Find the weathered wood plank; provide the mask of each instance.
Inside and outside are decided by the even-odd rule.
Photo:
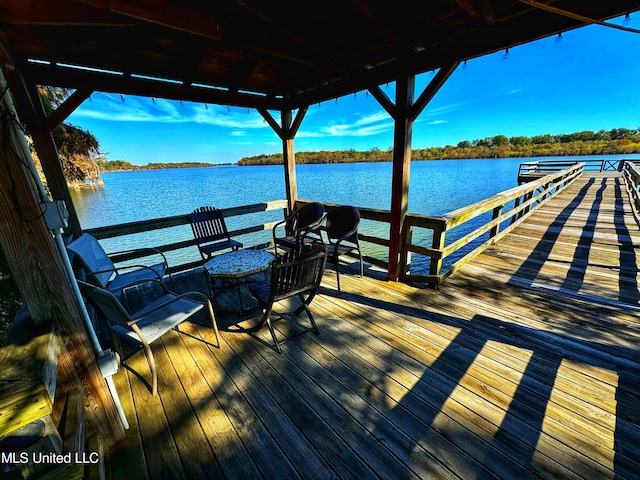
[[[187,478],[210,479],[222,477],[222,473],[216,462],[205,433],[202,429],[184,391],[183,383],[189,382],[189,365],[185,365],[190,353],[182,351],[174,352],[182,344],[178,333],[169,332],[154,350],[154,356],[157,368],[160,373],[158,380],[158,394],[161,398],[163,409],[173,436]],[[169,359],[169,349],[173,355]]]
[[[133,397],[142,444],[148,446],[144,451],[150,478],[173,479],[187,479],[164,409],[160,396],[152,396],[149,387],[149,369],[145,358],[141,351],[126,361],[133,371],[127,370],[130,385]],[[176,372],[166,372],[162,371],[161,376],[169,375]]]
[[[125,367],[121,366],[119,372],[113,376],[114,384],[117,390],[123,410],[130,426],[126,433],[125,440],[115,445],[108,454],[105,460],[105,471],[106,478],[110,478],[114,480],[129,476],[143,480],[149,478],[146,463],[146,458],[141,439],[137,415],[134,404],[127,371]]]
[[[466,426],[472,425],[477,427],[484,425],[480,430],[475,430],[475,434],[486,439],[487,435],[491,436],[495,430],[500,418],[499,409],[483,400],[487,395],[491,387],[484,382],[475,394],[469,391],[462,397],[464,401],[459,400],[451,404],[451,399],[447,400],[447,393],[455,391],[460,387],[459,379],[464,378],[465,368],[470,364],[463,361],[460,366],[452,370],[448,365],[439,373],[430,373],[427,384],[420,389],[416,383],[411,389],[415,391],[422,392],[422,396],[430,399],[434,397],[433,387],[440,391],[442,406],[437,402],[432,406],[438,412],[446,403],[450,409],[447,415]],[[473,456],[483,458],[483,463],[493,469],[505,469],[503,454],[511,454],[512,460],[506,467],[515,468],[520,450],[518,446],[521,438],[530,438],[533,432],[532,427],[526,425],[526,421],[519,420],[520,427],[509,434],[502,433],[502,438],[510,438],[506,445],[499,445],[498,464],[492,465],[488,459],[492,457],[491,448],[486,443],[470,448],[468,435],[461,435],[458,439],[465,452],[472,452]],[[423,344],[419,340],[411,339],[411,335],[407,335],[402,348],[403,352],[411,352],[412,357],[420,359],[423,355],[421,346],[413,346],[414,343]],[[397,343],[398,338],[395,332],[377,332],[376,336],[383,338],[387,341]],[[556,470],[563,471],[560,466],[552,462],[544,467],[555,471],[555,475],[563,476]],[[433,356],[433,363],[437,363],[438,355],[447,353],[448,345],[442,347],[440,354]],[[492,410],[499,416],[495,418],[484,418]],[[442,434],[450,438],[451,434],[445,429]],[[416,327],[404,326],[405,330],[412,328],[415,332]],[[526,465],[526,460],[522,460],[520,468]],[[444,418],[440,414],[438,418],[441,423]],[[516,470],[520,477],[525,474]],[[514,475],[513,469],[507,476]],[[457,352],[460,347],[455,347]],[[397,317],[395,323],[399,323]],[[417,371],[416,376],[421,375]],[[498,385],[504,385],[504,381]],[[431,349],[434,345],[430,343]]]
[[[216,362],[208,347],[219,350],[193,338],[199,333],[185,324],[182,328],[195,334],[194,336],[184,335],[182,339],[189,350],[175,357],[180,359],[175,368],[186,368],[192,380],[200,382],[203,395],[189,397],[198,418],[208,415],[209,404],[216,410],[221,422],[228,423],[230,427],[220,432],[221,437],[214,450],[226,477],[241,478],[251,475],[256,476],[261,474],[267,478],[279,471],[289,478],[295,478],[291,465],[285,461],[281,461],[281,456],[273,454],[273,448],[268,447],[274,443],[272,438],[255,413],[243,398],[238,386],[240,379],[233,379],[224,371],[229,362],[233,362],[233,354]],[[235,448],[231,451],[227,451],[230,443],[234,442],[239,446],[243,446],[241,450]],[[225,345],[221,355],[230,354],[229,346]],[[202,332],[202,338],[206,338],[210,328]],[[208,406],[201,412],[203,405]],[[187,357],[190,351],[193,357]],[[245,449],[244,455],[240,454]]]

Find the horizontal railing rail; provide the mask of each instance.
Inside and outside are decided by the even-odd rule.
[[[582,173],[584,165],[580,162],[562,171],[550,173],[539,179],[500,193],[481,201],[437,217],[413,214],[408,214],[405,220],[403,241],[405,254],[401,256],[403,274],[402,279],[409,282],[427,283],[430,287],[435,287],[451,274],[501,238],[523,221],[535,207],[539,206],[577,178]],[[489,213],[491,217],[482,220],[479,225],[449,244],[445,245],[447,233]],[[429,257],[429,274],[410,274],[411,252]],[[416,228],[428,229],[432,232],[430,248],[412,243]],[[473,248],[457,259],[443,272],[443,261],[464,248],[469,249],[470,244]],[[487,233],[489,238],[481,243],[478,239]],[[512,208],[505,209],[511,203]]]
[[[529,162],[520,163],[517,177],[519,184],[538,179],[549,173],[556,172],[569,168],[578,163],[584,164],[583,170],[592,172],[615,171],[620,171],[625,160],[613,159],[584,159],[576,160],[569,159],[565,160],[540,160]]]
[[[173,216],[87,229],[85,231],[100,240],[126,236],[182,226],[191,224],[189,214]],[[221,209],[225,219],[257,213],[285,209],[287,205],[286,200],[276,200],[268,202],[236,207],[226,208]],[[192,237],[186,237],[177,241],[151,246],[163,253],[195,247],[197,241]],[[230,230],[229,234],[234,237],[270,230],[278,220],[268,222],[251,224],[242,228]],[[197,265],[202,262],[195,260],[191,262],[170,265],[171,272],[186,270]],[[118,262],[132,260],[143,257],[138,253],[134,252],[126,254],[114,256],[114,261]],[[258,242],[247,246],[259,248],[267,245]],[[198,258],[198,251],[193,248],[194,258]]]

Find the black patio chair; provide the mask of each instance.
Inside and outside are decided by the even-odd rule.
[[[299,247],[311,234],[319,235],[318,230],[321,225],[324,213],[324,208],[322,204],[314,202],[304,205],[293,212],[290,216],[275,224],[272,230],[274,246],[277,254],[277,246],[282,246],[288,249]],[[276,228],[284,226],[285,236],[278,237]]]
[[[236,332],[258,332],[266,323],[268,327],[276,349],[278,353],[282,353],[281,344],[277,337],[272,323],[285,317],[281,313],[278,319],[272,320],[275,305],[280,302],[296,296],[302,304],[290,313],[296,317],[305,311],[312,326],[289,336],[287,340],[293,339],[313,329],[315,333],[320,334],[309,307],[321,283],[327,257],[325,248],[320,244],[311,244],[292,249],[277,257],[272,264],[271,277],[269,281],[258,282],[250,285],[249,290],[264,311],[259,321],[255,326],[247,328],[236,327],[229,330]]]
[[[203,260],[208,260],[214,252],[229,249],[233,251],[242,248],[243,244],[231,238],[228,232],[222,211],[212,206],[203,206],[193,211],[190,215],[190,223],[198,248]]]
[[[358,238],[358,229],[360,221],[360,216],[359,212],[356,208],[349,206],[338,206],[329,211],[324,218],[324,231],[328,240],[326,244],[328,259],[333,265],[336,271],[337,285],[339,293],[341,291],[339,257],[355,251],[358,253],[360,265],[360,276],[363,277],[363,260]]]
[[[210,300],[204,295],[198,292],[189,292],[178,294],[169,291],[162,282],[158,282],[162,287],[162,294],[152,301],[134,313],[129,313],[122,304],[111,292],[82,281],[78,281],[79,287],[87,303],[94,307],[96,311],[100,313],[109,326],[113,347],[118,351],[122,364],[130,357],[139,350],[134,351],[131,355],[125,357],[120,339],[124,339],[135,344],[144,351],[152,377],[151,390],[153,395],[157,395],[157,374],[155,362],[150,345],[172,329],[178,330],[178,325],[190,318],[201,310],[206,308],[212,324],[218,348],[220,344],[218,329]]]

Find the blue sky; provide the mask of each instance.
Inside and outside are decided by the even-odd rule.
[[[471,60],[457,69],[414,123],[413,149],[455,144],[463,140],[473,140],[501,134],[508,136],[568,133],[584,130],[640,127],[640,34],[599,26],[591,26],[563,33],[561,40],[551,37],[511,49],[507,58],[500,52]],[[281,141],[256,111],[240,108],[108,94],[96,92],[66,121],[94,133],[109,160],[119,159],[142,165],[152,162],[185,162],[236,163],[241,157],[281,152]],[[341,98],[313,105],[309,108],[295,141],[295,151],[389,149],[392,144],[393,122],[372,96],[364,91]],[[433,75],[431,71],[418,77],[416,83],[416,98]],[[635,12],[628,27],[640,29],[640,12]],[[390,98],[394,99],[394,84],[381,86]],[[621,24],[622,18],[610,21]]]

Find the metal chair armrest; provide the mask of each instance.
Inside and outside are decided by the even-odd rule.
[[[168,269],[168,262],[166,257],[163,252],[156,248],[150,247],[141,247],[143,248],[132,249],[120,251],[112,252],[108,254],[109,257],[118,256],[136,253],[143,252],[150,252],[142,257],[154,255],[159,255],[162,257],[165,264]]]

